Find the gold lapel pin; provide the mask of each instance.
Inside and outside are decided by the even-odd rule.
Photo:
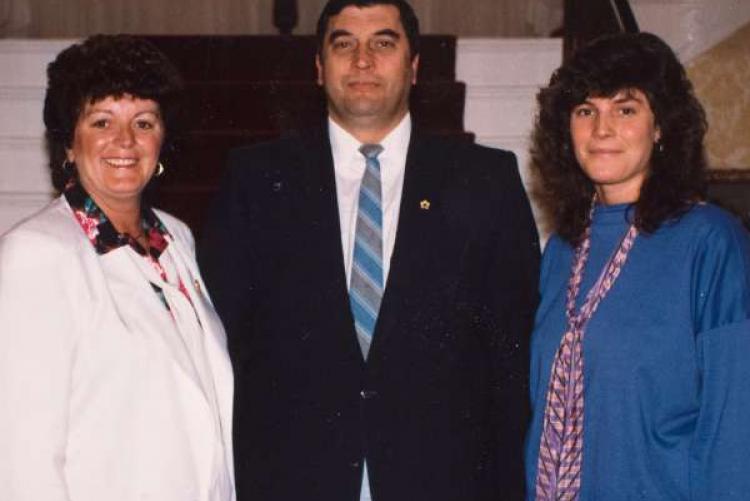
[[[194,287],[196,291],[200,294],[201,292],[201,287],[199,282],[196,278],[194,281]]]
[[[429,210],[431,205],[429,200],[425,199],[421,201],[420,202],[420,209],[423,210]]]

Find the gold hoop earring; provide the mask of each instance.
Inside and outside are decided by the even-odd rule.
[[[158,161],[157,166],[157,170],[155,176],[158,177],[162,176],[165,170],[165,169],[162,163]]]
[[[74,163],[69,161],[67,158],[65,159],[64,159],[61,165],[61,169],[64,171],[68,171],[73,169],[73,167]]]

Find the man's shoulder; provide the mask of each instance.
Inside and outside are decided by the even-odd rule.
[[[435,135],[423,135],[416,138],[424,150],[430,152],[435,158],[450,159],[454,159],[470,165],[491,165],[495,167],[499,165],[505,165],[516,166],[516,161],[515,154],[510,151],[494,147],[486,146],[463,140],[459,140],[443,136]]]
[[[290,189],[303,187],[311,172],[318,172],[316,166],[325,166],[326,161],[332,163],[329,145],[314,132],[287,134],[276,140],[238,147],[230,150],[222,177],[219,196],[236,200],[244,199],[249,200],[260,196],[265,193],[275,197],[290,192]]]
[[[327,144],[315,130],[310,132],[286,134],[278,139],[234,148],[228,154],[226,166],[225,179],[229,179],[231,183],[239,183],[240,185],[255,184],[259,178],[278,177],[284,177],[288,174],[293,174],[307,167],[315,159],[319,158],[323,149]]]
[[[511,186],[517,183],[519,176],[517,161],[514,152],[464,141],[437,136],[425,136],[418,139],[420,147],[419,162],[440,165],[446,174],[454,176],[468,182],[473,181],[480,184]]]

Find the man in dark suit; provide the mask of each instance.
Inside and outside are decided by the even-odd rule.
[[[376,501],[447,501],[520,499],[523,489],[521,451],[527,413],[527,344],[535,305],[539,252],[536,232],[512,153],[422,135],[411,123],[407,101],[418,70],[418,23],[410,6],[402,0],[330,0],[319,20],[318,80],[328,96],[328,123],[322,130],[233,151],[220,196],[206,230],[201,259],[208,286],[227,329],[236,374],[235,435],[236,477],[240,501],[353,501],[372,498]]]

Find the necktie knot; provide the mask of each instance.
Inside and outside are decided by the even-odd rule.
[[[384,149],[381,145],[377,144],[364,144],[360,146],[359,151],[369,160],[376,160],[378,156]]]

